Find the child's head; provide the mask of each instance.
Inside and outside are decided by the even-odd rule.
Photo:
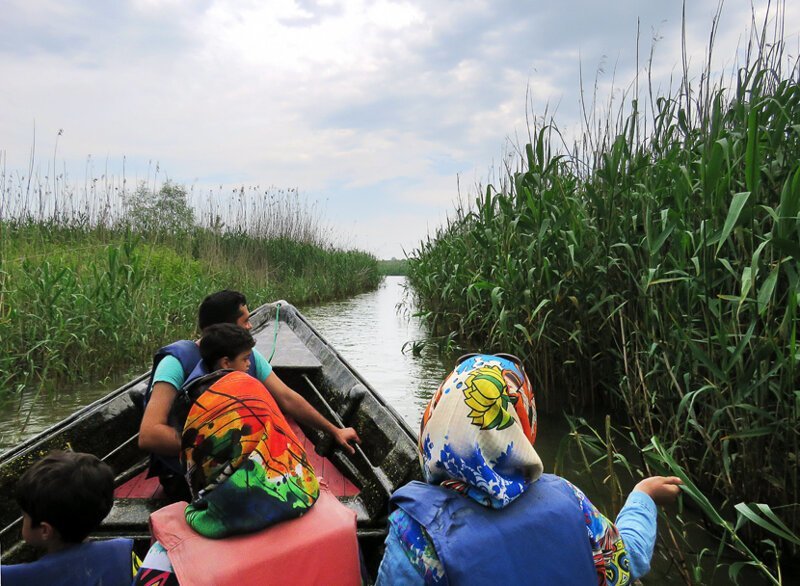
[[[16,499],[23,512],[23,538],[27,543],[50,549],[65,544],[82,542],[93,530],[97,528],[110,511],[113,503],[114,477],[112,469],[94,455],[75,452],[53,451],[30,467],[18,480]]]
[[[200,353],[208,371],[214,371],[220,369],[229,369],[245,372],[249,369],[251,349],[256,345],[253,337],[247,330],[235,324],[222,323],[211,325],[205,329],[199,344]]]

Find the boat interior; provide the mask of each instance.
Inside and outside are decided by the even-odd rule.
[[[389,497],[394,490],[420,476],[414,434],[400,417],[305,320],[292,306],[287,304],[275,312],[275,305],[263,307],[253,314],[253,332],[259,351],[270,360],[277,375],[331,421],[341,426],[354,426],[362,441],[353,455],[347,454],[322,433],[292,421],[292,427],[304,445],[314,470],[331,492],[356,513],[359,544],[368,571],[375,576],[385,536]],[[143,556],[150,544],[148,521],[150,513],[167,504],[157,478],[147,478],[148,456],[139,450],[137,443],[144,394],[149,376],[143,375],[0,457],[0,543],[3,563],[17,563],[34,559],[36,554],[20,540],[21,517],[13,495],[15,481],[28,465],[50,450],[67,448],[97,454],[116,471],[115,501],[111,512],[91,539],[127,537],[135,539],[137,552]]]

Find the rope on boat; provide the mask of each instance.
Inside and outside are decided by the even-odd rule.
[[[276,313],[274,333],[273,343],[273,347],[270,355],[267,361],[271,363],[273,357],[275,353],[277,345],[277,340],[279,324],[279,320],[280,308],[281,304],[279,301],[276,305]]]

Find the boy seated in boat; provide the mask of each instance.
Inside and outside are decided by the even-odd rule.
[[[201,370],[207,373],[211,373],[220,370],[234,370],[242,372],[249,372],[250,368],[252,351],[255,346],[255,340],[247,329],[235,324],[222,323],[213,325],[205,329],[203,338],[198,342],[199,350],[202,361]]]
[[[134,583],[141,585],[156,583],[166,586],[182,583],[247,584],[283,584],[289,576],[300,577],[298,583],[326,583],[357,584],[360,579],[354,513],[339,503],[331,494],[322,491],[304,450],[270,393],[255,379],[247,374],[250,349],[256,344],[248,331],[234,324],[219,324],[207,327],[199,344],[204,370],[213,372],[188,382],[179,395],[179,405],[185,400],[188,406],[182,437],[182,459],[193,498],[191,504],[176,503],[150,516],[154,542]],[[309,514],[300,525],[285,522]],[[225,537],[250,535],[243,539],[225,541]],[[313,551],[316,563],[309,562]]]
[[[26,543],[44,550],[46,554],[34,563],[0,566],[0,582],[4,586],[27,585],[69,586],[79,584],[83,585],[128,586],[138,565],[138,560],[133,552],[133,542],[128,539],[114,539],[103,541],[86,541],[89,533],[96,529],[109,512],[113,503],[114,475],[110,467],[93,455],[84,453],[53,451],[30,467],[21,477],[17,485],[16,497],[23,514],[22,537]]]
[[[145,409],[141,423],[138,443],[140,448],[152,454],[149,476],[158,476],[167,495],[174,500],[189,499],[178,457],[181,449],[180,435],[183,422],[170,421],[170,414],[176,397],[201,358],[197,341],[181,340],[157,350],[154,358],[153,369],[145,400]],[[252,349],[248,372],[264,384],[274,398],[282,412],[299,422],[331,435],[337,444],[350,453],[354,452],[351,442],[361,443],[354,428],[338,428],[319,413],[301,396],[285,384],[273,371],[269,363],[257,350]],[[198,325],[201,332],[213,324],[230,323],[250,330],[250,314],[245,296],[237,291],[225,290],[207,296],[200,305],[198,312]]]

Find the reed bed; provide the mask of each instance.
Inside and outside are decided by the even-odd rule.
[[[385,276],[406,276],[407,272],[407,259],[399,259],[393,258],[391,259],[378,260],[378,266],[381,274]]]
[[[458,207],[452,219],[418,246],[408,262],[409,279],[424,317],[443,340],[490,351],[512,351],[522,357],[535,382],[539,406],[548,411],[615,413],[614,424],[631,426],[631,437],[668,470],[673,465],[710,496],[714,509],[739,515],[738,533],[756,541],[766,533],[773,541],[774,553],[798,553],[791,537],[800,531],[798,472],[800,402],[797,329],[800,244],[800,95],[798,63],[787,58],[777,36],[782,30],[780,3],[763,25],[755,27],[744,66],[714,84],[709,69],[695,82],[685,73],[679,89],[667,95],[651,95],[645,108],[637,90],[619,110],[609,107],[603,117],[587,111],[583,135],[568,146],[552,119],[531,129],[530,141],[506,167],[498,184],[481,187],[473,201]],[[743,513],[736,503],[765,503],[770,513]],[[780,573],[764,568],[773,578]]]
[[[380,281],[376,258],[368,253],[338,248],[315,207],[307,203],[293,190],[243,188],[228,192],[195,193],[171,182],[140,184],[130,189],[124,180],[103,177],[89,180],[79,187],[64,178],[12,173],[0,170],[0,397],[37,385],[56,392],[63,384],[84,383],[145,369],[154,348],[173,339],[195,336],[196,306],[206,294],[226,287],[245,291],[251,307],[282,297],[297,305],[341,298],[376,287]]]

